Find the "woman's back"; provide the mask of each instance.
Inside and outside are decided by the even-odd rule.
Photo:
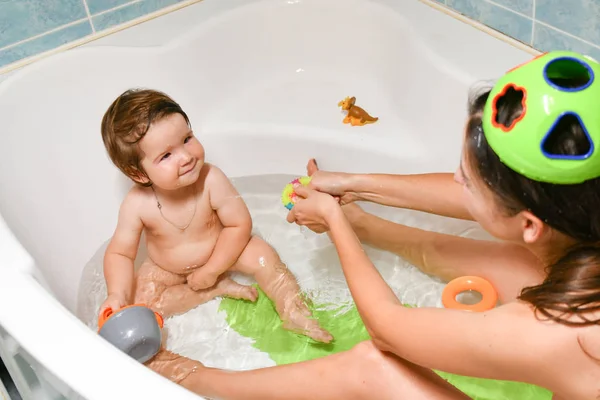
[[[522,336],[514,344],[518,351],[526,354],[519,354],[519,360],[515,359],[515,375],[520,375],[520,379],[549,389],[554,393],[553,400],[600,400],[600,325],[572,326],[549,320],[543,317],[534,315],[530,304],[521,301],[517,301],[500,307],[497,311],[501,310],[506,314],[508,322],[513,330],[522,332]],[[597,319],[600,315],[592,314],[587,317]]]
[[[569,354],[571,358],[564,367],[564,371],[568,371],[568,375],[572,380],[568,387],[576,388],[578,393],[573,394],[583,396],[580,398],[600,399],[600,325],[593,325],[580,328],[571,328],[574,339],[570,341],[577,343],[572,347],[576,347]],[[600,315],[595,315],[593,319],[598,319]],[[576,397],[568,397],[572,399]]]

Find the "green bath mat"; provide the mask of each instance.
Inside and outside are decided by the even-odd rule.
[[[317,343],[309,338],[292,333],[282,328],[282,324],[271,300],[259,289],[259,297],[256,303],[225,298],[221,301],[220,309],[226,313],[226,319],[230,326],[241,335],[255,340],[254,347],[261,351],[266,352],[277,365],[305,361],[348,350],[360,342],[370,338],[355,306],[346,311],[342,310],[322,310],[318,307],[311,307],[314,316],[319,320],[320,324],[334,336],[334,342],[329,344]],[[436,371],[440,376],[475,400],[550,400],[553,394],[545,389],[529,384],[467,377]]]

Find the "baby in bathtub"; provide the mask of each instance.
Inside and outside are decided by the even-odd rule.
[[[109,307],[114,310],[133,303],[145,303],[165,317],[183,313],[218,296],[256,301],[258,294],[254,287],[239,284],[227,276],[229,271],[236,271],[253,276],[263,291],[274,302],[285,329],[306,335],[317,341],[328,343],[333,338],[312,316],[301,296],[297,281],[272,247],[260,238],[251,234],[252,220],[244,201],[225,174],[216,166],[205,162],[205,150],[193,131],[187,115],[175,101],[163,93],[152,90],[128,90],[115,99],[103,116],[101,128],[103,141],[111,161],[136,184],[127,194],[120,208],[117,225],[104,257],[104,272],[108,295],[99,312]],[[146,236],[148,257],[135,273],[134,263],[143,231]]]

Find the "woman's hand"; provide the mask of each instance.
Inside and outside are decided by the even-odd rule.
[[[314,159],[310,159],[307,165],[307,173],[312,178],[309,187],[318,191],[330,194],[338,200],[341,205],[347,204],[357,200],[357,194],[349,190],[352,174],[337,172],[320,171]]]
[[[330,195],[302,186],[294,188],[298,198],[292,209],[288,214],[287,219],[289,223],[295,223],[302,226],[305,226],[317,233],[323,233],[329,231],[329,218],[337,212],[342,212],[337,200]]]

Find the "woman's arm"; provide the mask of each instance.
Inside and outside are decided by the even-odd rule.
[[[391,352],[418,365],[453,373],[478,377],[535,381],[538,356],[542,351],[540,342],[532,332],[540,331],[540,327],[529,309],[522,312],[525,306],[518,304],[522,309],[515,309],[514,304],[483,313],[471,313],[462,311],[430,308],[413,309],[402,306],[397,298],[366,255],[349,222],[339,208],[332,207],[327,217],[331,237],[336,247],[348,285],[362,319],[375,344],[382,350]]]
[[[358,200],[367,201],[389,206],[416,210],[444,216],[467,220],[472,220],[472,217],[462,201],[462,186],[455,182],[451,173],[432,173],[430,174],[402,175],[382,174],[354,174],[349,180],[349,189],[354,192]]]
[[[307,172],[312,178],[311,186],[315,189],[341,198],[341,204],[359,200],[368,201],[394,207],[410,209],[461,219],[472,220],[472,217],[462,202],[462,186],[454,181],[453,173],[437,173],[406,175],[380,174],[354,174],[338,172],[320,171],[315,160],[310,159],[307,166]]]
[[[446,281],[462,276],[471,275],[479,276],[490,281],[497,290],[502,303],[515,300],[525,286],[539,284],[544,278],[543,267],[535,256],[525,248],[509,243],[471,239],[414,228],[392,222],[362,211],[357,205],[348,204],[344,208],[354,231],[360,241],[386,251],[397,254],[427,274],[436,276]]]

